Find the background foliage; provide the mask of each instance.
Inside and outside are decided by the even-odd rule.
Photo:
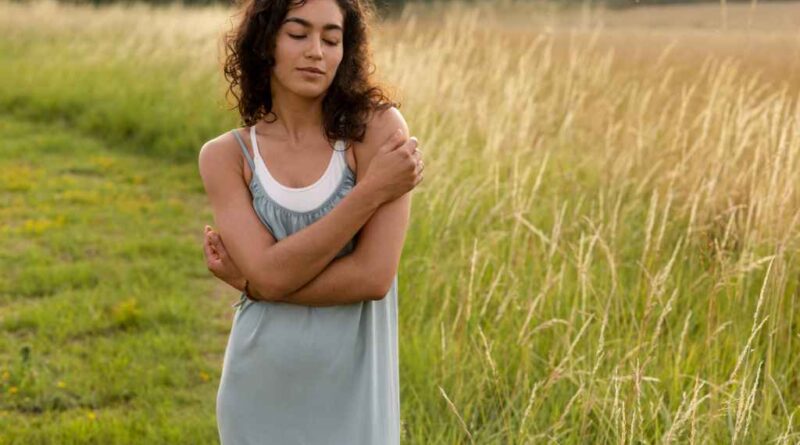
[[[558,5],[523,3],[496,6],[449,4],[408,5],[377,29],[374,45],[378,79],[394,87],[403,113],[426,153],[426,181],[417,189],[399,279],[403,443],[798,443],[798,295],[800,223],[800,52],[797,4],[652,6],[619,11],[590,7],[564,10]],[[99,8],[45,2],[0,4],[0,242],[0,444],[212,443],[216,440],[215,397],[236,292],[212,280],[203,263],[200,235],[211,216],[197,172],[196,157],[202,143],[239,124],[224,97],[218,38],[230,25],[228,7],[117,5]]]

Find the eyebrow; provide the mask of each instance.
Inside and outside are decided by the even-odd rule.
[[[295,22],[300,24],[305,27],[313,27],[311,23],[304,19],[296,17],[289,17],[284,20],[284,23],[289,22]],[[323,26],[323,30],[336,30],[343,31],[343,28],[336,24],[330,23]]]

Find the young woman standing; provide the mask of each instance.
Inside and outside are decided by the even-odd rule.
[[[230,131],[205,143],[199,154],[199,171],[214,213],[217,231],[206,228],[205,252],[208,267],[216,276],[242,291],[227,344],[217,401],[217,419],[222,444],[335,445],[400,444],[397,314],[397,271],[408,224],[412,190],[422,179],[421,153],[396,105],[369,81],[368,22],[374,11],[366,0],[249,0],[242,6],[243,18],[228,38],[225,71],[246,127]]]

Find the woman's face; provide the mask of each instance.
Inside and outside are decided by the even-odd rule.
[[[275,64],[273,68],[271,80],[274,94],[274,88],[283,88],[303,97],[314,98],[324,95],[332,82],[343,56],[343,14],[335,0],[308,0],[301,6],[289,10],[277,34],[274,54]],[[314,74],[302,69],[315,68],[323,74]]]

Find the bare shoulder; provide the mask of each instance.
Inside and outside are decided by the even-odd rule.
[[[409,137],[407,124],[401,112],[395,107],[390,107],[383,110],[377,110],[371,113],[367,125],[362,145],[370,146],[374,150],[395,132],[399,129],[403,130],[405,136]]]
[[[224,172],[236,171],[241,175],[242,167],[241,156],[237,141],[231,131],[227,131],[219,135],[203,144],[198,155],[198,165],[200,173],[204,178],[209,177],[216,176]]]
[[[354,152],[357,158],[359,171],[364,171],[380,146],[395,132],[400,128],[407,139],[410,136],[408,126],[402,114],[396,107],[393,106],[382,110],[377,110],[371,113],[367,123],[363,141],[356,143]]]

